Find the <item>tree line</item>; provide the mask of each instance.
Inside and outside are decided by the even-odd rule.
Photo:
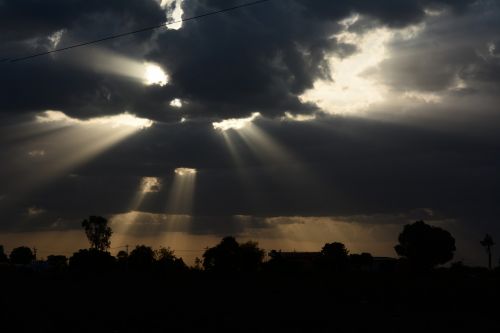
[[[138,245],[130,252],[121,250],[114,257],[109,251],[113,232],[106,218],[99,216],[91,216],[81,223],[90,245],[89,249],[81,249],[68,258],[62,255],[49,255],[43,263],[48,271],[97,272],[122,271],[156,273],[177,273],[191,270],[225,274],[245,274],[263,271],[286,272],[301,271],[339,272],[369,270],[373,267],[375,259],[370,253],[350,254],[344,244],[335,242],[325,244],[321,250],[315,253],[285,252],[273,250],[268,253],[269,259],[265,260],[266,252],[258,246],[258,242],[248,241],[240,244],[233,236],[224,237],[217,245],[207,248],[201,258],[196,258],[194,266],[188,267],[181,258],[177,257],[174,251],[168,247],[153,248],[145,245]],[[417,221],[404,227],[394,248],[400,261],[386,259],[386,269],[399,265],[415,271],[429,271],[452,260],[456,249],[454,237],[447,231],[439,227],[429,225],[422,221]],[[0,264],[19,267],[31,265],[36,260],[36,253],[26,246],[14,248],[8,257],[0,244]],[[487,235],[480,243],[486,250],[488,258],[488,267],[492,270],[492,248],[495,244],[491,236]],[[461,266],[460,262],[453,266]]]

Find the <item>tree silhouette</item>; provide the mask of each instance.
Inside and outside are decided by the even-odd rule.
[[[233,237],[225,237],[219,244],[212,248],[208,248],[203,255],[203,265],[206,271],[225,272],[225,273],[232,272],[254,272],[260,269],[265,253],[264,251],[258,248],[258,243],[249,241],[240,245]]]
[[[416,223],[406,225],[398,238],[399,244],[395,246],[395,250],[399,256],[406,257],[414,269],[421,270],[428,270],[439,264],[444,264],[452,259],[456,249],[455,244],[455,240],[448,231],[438,227],[431,226],[421,221],[414,222]]]
[[[126,262],[128,259],[128,253],[126,251],[122,250],[120,250],[117,254],[116,256],[118,261],[121,262]]]
[[[337,242],[331,243],[326,243],[323,247],[321,251],[321,260],[324,266],[328,270],[341,271],[346,269],[348,265],[349,261],[348,251],[343,243]]]
[[[4,263],[8,261],[7,255],[5,254],[3,245],[0,245],[0,263]]]
[[[204,269],[208,271],[213,271],[226,272],[237,271],[238,261],[238,255],[239,245],[237,241],[232,237],[225,237],[219,244],[214,247],[208,249],[204,252],[203,257],[204,261],[203,262]]]
[[[70,257],[69,262],[69,268],[73,271],[84,273],[82,272],[91,273],[97,273],[108,272],[113,270],[115,266],[116,259],[108,252],[101,251],[96,249],[81,249]]]
[[[156,262],[155,263],[157,271],[163,273],[167,272],[180,271],[187,269],[187,267],[182,259],[176,257],[173,250],[168,247],[161,247],[155,251]]]
[[[10,256],[10,261],[14,264],[26,265],[31,263],[35,258],[35,257],[32,251],[29,247],[22,246],[16,248],[11,251]]]
[[[139,245],[131,252],[128,258],[129,268],[134,271],[139,272],[151,271],[153,267],[155,260],[155,251],[151,247],[143,245]]]
[[[479,243],[486,249],[488,256],[488,267],[490,271],[492,268],[492,254],[491,249],[495,244],[492,237],[488,234],[486,234],[485,238]]]
[[[50,270],[53,271],[59,272],[64,271],[67,267],[68,260],[66,256],[62,255],[49,255],[47,258],[47,263],[49,267]]]
[[[97,250],[102,251],[106,251],[110,246],[110,238],[112,234],[112,229],[107,225],[108,221],[104,217],[98,216],[91,216],[82,222],[82,226],[85,230],[86,235],[91,245],[91,248]]]
[[[262,263],[265,255],[265,251],[259,248],[257,242],[249,241],[242,244],[241,243],[239,251],[240,252],[239,256],[240,270],[244,272],[254,272],[259,270]]]
[[[359,254],[350,254],[349,259],[351,267],[358,269],[369,269],[372,265],[374,260],[372,255],[369,253],[363,253]]]

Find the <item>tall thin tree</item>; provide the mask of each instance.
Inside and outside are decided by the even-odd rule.
[[[483,247],[485,247],[486,250],[488,255],[488,267],[491,271],[492,267],[492,253],[491,249],[495,244],[492,238],[489,234],[486,234],[485,238],[481,241],[480,242]]]
[[[112,229],[108,225],[108,221],[104,217],[98,216],[91,216],[82,222],[82,226],[84,229],[91,246],[91,248],[100,251],[106,251],[110,246],[110,240],[112,233]]]

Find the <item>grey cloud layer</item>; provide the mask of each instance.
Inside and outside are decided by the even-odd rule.
[[[112,215],[127,212],[140,183],[142,176],[160,177],[163,185],[161,192],[149,194],[140,209],[147,212],[164,214],[167,210],[167,202],[172,182],[173,169],[182,166],[199,168],[194,195],[194,214],[201,217],[214,216],[213,220],[220,221],[222,216],[245,215],[262,216],[340,216],[403,213],[418,208],[430,208],[442,216],[488,224],[499,214],[496,202],[499,197],[500,179],[496,170],[500,169],[500,144],[479,138],[462,137],[458,135],[365,120],[335,118],[309,124],[264,122],[258,124],[292,152],[305,165],[295,171],[291,165],[266,163],[258,160],[249,149],[240,149],[240,157],[245,163],[242,168],[236,168],[219,134],[202,124],[192,124],[183,129],[157,127],[136,136],[99,158],[74,171],[79,176],[65,177],[26,200],[23,206],[10,207],[12,215],[2,224],[3,228],[34,228],[47,227],[59,217],[71,220],[93,213]],[[31,206],[44,209],[45,213],[30,219],[25,216]],[[310,182],[309,175],[313,175],[318,182]],[[6,197],[0,204],[9,204]]]

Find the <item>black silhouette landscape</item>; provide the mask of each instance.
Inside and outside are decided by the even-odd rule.
[[[362,331],[377,328],[387,332],[408,331],[446,332],[468,330],[497,330],[500,326],[496,313],[496,304],[500,291],[500,268],[491,269],[468,267],[459,261],[443,267],[452,260],[455,249],[455,240],[449,232],[420,221],[405,226],[395,247],[400,259],[373,257],[370,253],[350,254],[344,244],[338,242],[326,243],[319,252],[284,252],[274,250],[267,254],[252,240],[241,244],[233,237],[224,237],[216,246],[209,248],[190,268],[167,246],[155,250],[145,245],[138,245],[129,253],[121,251],[114,257],[108,251],[112,231],[104,217],[91,216],[81,223],[91,246],[74,253],[69,259],[60,255],[49,255],[46,260],[38,260],[29,247],[16,247],[7,257],[0,246],[0,281],[5,288],[2,294],[2,322],[16,331],[67,332],[146,332],[207,330],[240,332],[263,331]],[[478,242],[490,251],[495,242],[487,235],[484,241]]]

